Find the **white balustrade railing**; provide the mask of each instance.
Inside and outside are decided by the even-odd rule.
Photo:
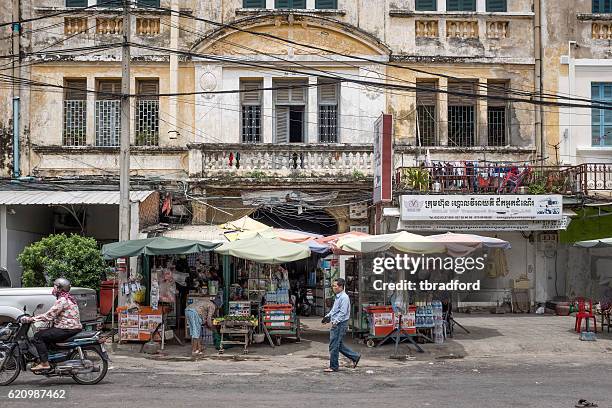
[[[200,173],[205,177],[229,175],[258,178],[291,176],[295,175],[309,177],[334,176],[367,177],[373,175],[373,155],[372,148],[367,146],[352,146],[308,145],[231,145],[225,146],[198,145],[190,148],[200,150],[196,153],[201,154],[201,169],[192,169],[192,173]]]

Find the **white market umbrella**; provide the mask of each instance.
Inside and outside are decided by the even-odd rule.
[[[338,240],[336,246],[342,250],[347,252],[358,253],[367,253],[382,252],[392,248],[400,252],[424,254],[443,253],[446,251],[446,246],[427,237],[402,231],[397,233],[367,236],[363,237],[354,237]]]
[[[574,246],[578,247],[587,248],[603,248],[612,247],[612,238],[603,238],[605,239],[600,239],[580,241],[575,243]]]
[[[447,233],[428,236],[432,239],[445,245],[449,254],[453,256],[465,256],[478,249],[483,248],[511,249],[511,244],[505,240],[472,234],[466,234],[447,232]]]

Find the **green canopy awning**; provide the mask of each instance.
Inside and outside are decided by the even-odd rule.
[[[271,238],[264,238],[256,235],[256,237],[239,240],[223,244],[214,251],[223,255],[230,255],[239,258],[266,264],[277,264],[295,261],[309,257],[311,253],[310,249],[305,245],[298,244]]]
[[[102,255],[107,260],[125,257],[133,257],[141,255],[173,255],[197,253],[212,250],[221,244],[204,241],[200,241],[163,237],[156,237],[145,239],[118,242],[107,244],[102,247]]]

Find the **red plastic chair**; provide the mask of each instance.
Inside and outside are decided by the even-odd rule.
[[[588,300],[589,306],[588,310],[586,307],[586,300],[583,298],[578,298],[578,311],[576,314],[575,327],[575,331],[580,333],[582,330],[582,321],[586,320],[588,326],[589,319],[593,319],[594,331],[597,332],[596,318],[593,312],[593,303],[591,299]]]

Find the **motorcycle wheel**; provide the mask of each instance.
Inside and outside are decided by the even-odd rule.
[[[5,386],[11,384],[19,376],[21,369],[21,365],[17,357],[13,354],[6,357],[6,362],[5,360],[4,366],[0,372],[0,386]]]
[[[92,361],[93,365],[99,367],[99,371],[97,372],[84,373],[74,374],[72,377],[75,382],[82,385],[93,385],[99,383],[106,375],[108,368],[108,361],[104,359],[98,350],[94,347],[84,347],[82,349],[85,359]],[[80,359],[79,352],[76,350],[71,354],[70,359]]]

